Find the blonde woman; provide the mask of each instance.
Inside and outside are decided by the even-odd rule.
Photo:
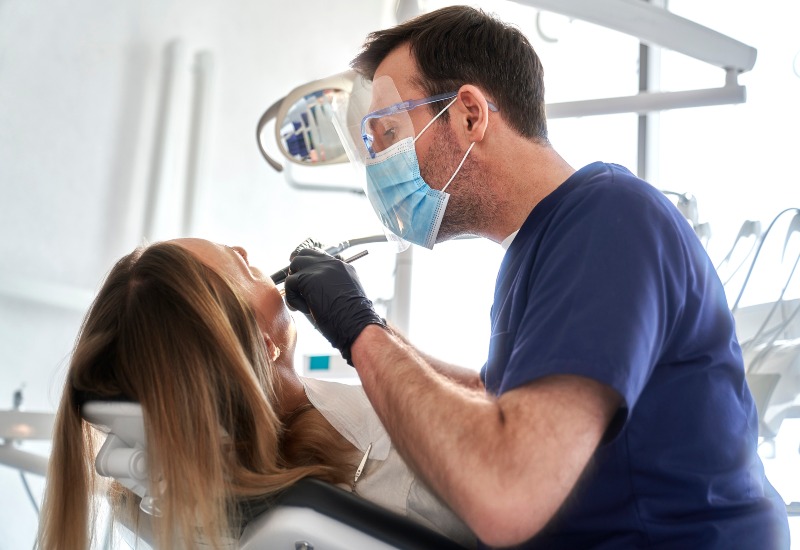
[[[153,520],[154,535],[159,548],[173,548],[177,539],[190,546],[200,538],[212,547],[221,547],[241,531],[243,504],[280,492],[304,477],[314,477],[355,490],[361,496],[427,525],[470,547],[475,539],[460,520],[418,481],[398,456],[360,387],[299,378],[292,365],[296,336],[293,320],[272,280],[248,264],[245,249],[220,245],[198,239],[179,239],[143,247],[122,258],[112,269],[86,317],[74,349],[56,421],[38,543],[41,550],[89,548],[99,499],[109,495],[114,517],[137,512],[138,497],[115,482],[107,487],[95,476],[93,465],[97,446],[95,430],[80,416],[81,406],[90,399],[124,399],[142,404],[152,493],[158,497],[161,515]],[[371,445],[365,473],[354,487],[354,471]]]

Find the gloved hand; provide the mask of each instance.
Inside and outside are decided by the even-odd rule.
[[[310,238],[308,238],[298,245],[290,255],[290,261],[302,250],[311,248],[323,251],[326,249],[321,243]]]
[[[374,311],[372,302],[366,297],[355,270],[352,266],[313,247],[300,250],[291,261],[290,274],[284,283],[286,301],[289,306],[311,316],[317,329],[332,345],[340,351],[344,359],[352,366],[350,348],[363,329],[370,324],[377,324],[386,328],[386,322]]]

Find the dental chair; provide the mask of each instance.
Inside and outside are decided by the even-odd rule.
[[[286,549],[291,550],[351,550],[355,549],[388,550],[423,549],[464,550],[459,544],[407,518],[387,510],[335,486],[319,480],[307,478],[300,481],[253,512],[254,516],[246,525],[238,542],[240,550]],[[82,416],[96,428],[108,435],[94,462],[99,475],[113,478],[142,498],[140,508],[149,515],[158,514],[158,501],[148,494],[148,475],[145,451],[146,442],[142,412],[138,403],[111,401],[88,401],[82,408]],[[142,524],[133,538],[141,549],[143,542],[154,548],[152,532]]]

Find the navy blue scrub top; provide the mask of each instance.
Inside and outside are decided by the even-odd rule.
[[[741,354],[723,288],[711,262],[688,222],[662,193],[621,166],[596,162],[578,171],[534,208],[506,253],[498,275],[491,317],[492,328],[488,360],[481,373],[488,392],[498,395],[550,374],[582,375],[612,387],[623,397],[623,404],[584,477],[544,531],[521,548],[575,549],[592,548],[788,548],[788,524],[784,503],[766,479],[757,451],[757,416],[753,400],[746,384]]]

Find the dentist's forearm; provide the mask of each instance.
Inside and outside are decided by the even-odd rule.
[[[452,467],[452,458],[465,456],[457,448],[472,446],[465,439],[475,435],[475,422],[467,419],[473,409],[466,404],[471,404],[480,409],[490,407],[483,391],[470,390],[441,374],[429,365],[419,353],[395,334],[376,326],[367,326],[352,345],[352,359],[369,399],[390,435],[395,446],[410,466],[453,506],[451,499],[458,500],[451,487],[460,483],[450,475],[464,469]],[[465,421],[474,427],[463,432],[459,426]]]
[[[389,331],[377,325],[370,325],[363,330],[352,346],[352,358],[368,397],[403,458],[467,524],[483,542],[492,546],[507,546],[520,543],[535,535],[552,517],[571,491],[596,448],[619,402],[619,396],[611,389],[590,379],[574,376],[551,376],[510,391],[497,398],[454,382],[436,371],[413,349]]]
[[[480,539],[489,544],[501,546],[524,541],[543,526],[555,510],[555,506],[536,511],[536,517],[510,523],[506,521],[519,513],[530,493],[528,489],[521,495],[516,487],[530,485],[522,481],[515,467],[506,468],[505,459],[516,454],[506,447],[503,413],[494,399],[487,398],[485,392],[468,389],[438,373],[412,349],[391,333],[376,326],[366,328],[352,346],[352,358],[368,397],[391,437],[394,445],[412,469],[461,517]],[[499,533],[503,539],[491,539]]]

